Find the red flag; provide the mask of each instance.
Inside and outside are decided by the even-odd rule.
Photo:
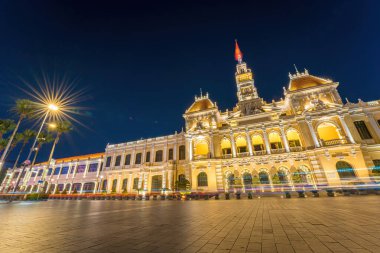
[[[237,61],[241,61],[243,57],[243,54],[240,49],[238,45],[237,40],[235,40],[235,60]]]

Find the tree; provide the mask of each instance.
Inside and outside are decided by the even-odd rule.
[[[38,137],[37,140],[38,143],[36,148],[33,160],[31,164],[30,169],[32,169],[35,163],[39,152],[43,145],[52,142],[54,139],[54,137],[50,134],[46,132],[41,132]]]
[[[8,142],[8,140],[4,139],[0,139],[0,152],[5,149],[6,146]]]
[[[21,155],[26,145],[28,144],[29,140],[35,137],[36,133],[35,131],[28,129],[27,129],[21,134],[22,136],[22,146],[19,152],[13,167],[14,170],[16,168]]]
[[[0,139],[2,139],[4,134],[8,133],[8,132],[13,130],[15,128],[15,124],[13,120],[7,119],[0,119]]]
[[[5,148],[3,153],[0,159],[0,170],[2,170],[5,160],[11,145],[12,144],[22,120],[30,116],[34,111],[35,107],[32,101],[25,99],[20,99],[16,101],[16,104],[13,110],[19,117],[18,121],[9,139],[9,141],[6,147]]]
[[[54,141],[53,144],[49,157],[47,164],[48,168],[50,165],[50,163],[53,157],[53,156],[55,149],[56,146],[59,141],[59,140],[63,133],[66,133],[72,130],[72,124],[68,121],[61,121],[53,125],[56,126],[51,130],[54,130],[56,132],[56,136]]]
[[[272,184],[280,184],[281,182],[279,178],[278,174],[274,174],[274,176],[272,178]]]

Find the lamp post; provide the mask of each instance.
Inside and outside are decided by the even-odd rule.
[[[42,123],[36,136],[32,146],[30,150],[26,160],[23,164],[20,176],[18,177],[15,185],[14,192],[16,192],[17,187],[20,181],[21,177],[25,170],[26,166],[30,165],[30,158],[35,148],[36,142],[37,144],[38,137],[40,134],[42,130],[45,123],[50,112],[55,112],[59,110],[59,108],[57,105],[53,104],[48,104],[47,106],[47,110],[42,122]]]

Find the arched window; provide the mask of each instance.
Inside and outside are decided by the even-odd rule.
[[[271,132],[269,135],[269,140],[271,148],[272,149],[282,149],[282,142],[280,136],[277,132]]]
[[[156,150],[155,161],[158,162],[162,162],[163,160],[163,151],[162,150],[158,150],[157,152]]]
[[[289,145],[289,147],[301,147],[301,143],[299,135],[297,131],[293,129],[291,129],[287,131],[286,135]]]
[[[319,126],[317,128],[318,135],[321,140],[326,141],[341,139],[341,137],[337,128],[334,124],[326,122],[319,124]]]
[[[239,153],[243,153],[247,152],[247,143],[245,138],[241,136],[238,136],[236,139],[236,144],[237,152]]]
[[[251,173],[245,172],[243,175],[243,183],[246,189],[248,189],[252,187],[252,177]]]
[[[264,150],[264,142],[262,137],[260,137],[262,136],[257,134],[252,136],[252,144],[255,152],[256,151],[260,151]]]
[[[115,179],[112,181],[112,189],[111,190],[112,192],[116,192],[117,185],[117,181],[119,180]]]
[[[186,176],[184,174],[180,174],[178,177],[178,181],[183,182],[186,180]]]
[[[186,158],[186,150],[185,145],[181,145],[180,147],[179,145],[179,160],[185,160]]]
[[[195,142],[194,148],[194,152],[195,156],[207,156],[209,152],[208,142],[205,140],[199,140]]]
[[[152,184],[151,191],[154,192],[160,192],[162,189],[162,175],[156,175],[152,177]]]
[[[67,191],[69,191],[71,186],[70,182],[68,185],[67,183],[64,189]]]
[[[269,176],[267,172],[262,171],[262,172],[259,173],[259,179],[261,184],[270,184],[269,177]]]
[[[229,139],[225,138],[223,138],[221,142],[221,146],[222,152],[223,155],[227,155],[231,154],[231,143]]]
[[[336,168],[338,173],[341,180],[348,180],[356,178],[355,172],[351,164],[348,163],[344,161],[338,161],[336,164]]]
[[[198,181],[198,187],[207,187],[208,185],[208,181],[207,174],[204,172],[200,172],[197,177]]]
[[[234,173],[233,175],[232,173],[228,175],[227,179],[229,188],[232,189],[233,189],[233,188],[235,184],[235,180]]]
[[[286,172],[282,169],[281,168],[278,172],[279,182],[282,184],[287,184],[288,182],[287,176]]]
[[[78,193],[80,191],[81,187],[82,184],[80,183],[74,183],[72,187],[72,191],[76,190]]]

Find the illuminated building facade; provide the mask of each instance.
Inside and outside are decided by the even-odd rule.
[[[238,102],[233,109],[222,112],[207,94],[196,97],[194,102],[185,112],[186,131],[166,136],[106,146],[105,153],[76,159],[73,176],[59,177],[53,173],[45,180],[60,190],[71,184],[67,191],[73,191],[73,183],[78,192],[98,191],[135,193],[168,192],[177,189],[185,188],[194,192],[239,191],[246,192],[254,187],[264,191],[273,191],[281,187],[296,189],[301,186],[316,189],[335,186],[366,183],[372,182],[378,173],[380,164],[380,101],[363,102],[359,99],[357,103],[342,100],[337,89],[339,83],[328,79],[312,75],[306,70],[289,75],[289,87],[284,87],[283,96],[279,101],[267,102],[259,96],[254,80],[254,74],[243,60],[243,56],[236,42],[235,57],[237,61],[235,76]],[[26,175],[30,175],[28,180],[24,180],[23,187],[31,191],[38,188],[36,184],[40,179],[37,175],[32,179],[30,170]],[[52,169],[72,166],[73,161],[56,162]],[[16,172],[9,171],[8,176],[3,183],[2,187],[12,185],[12,177]],[[88,172],[93,161],[97,161],[97,172]],[[78,173],[78,165],[83,165],[84,172]],[[86,183],[92,183],[90,187],[85,187]],[[33,170],[38,171],[43,164]]]

